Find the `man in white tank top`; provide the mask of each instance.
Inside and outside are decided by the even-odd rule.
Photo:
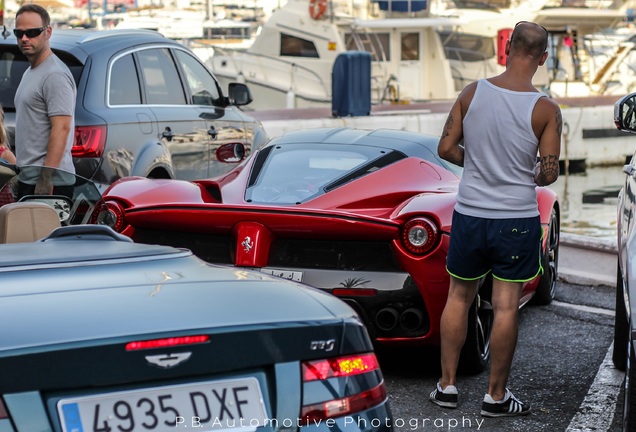
[[[532,22],[519,22],[506,44],[507,68],[501,75],[471,83],[458,95],[445,124],[437,151],[441,157],[465,168],[458,190],[447,260],[447,269],[451,278],[447,302],[441,318],[441,354],[442,376],[430,398],[433,403],[449,408],[457,407],[456,372],[461,351],[466,338],[468,313],[477,293],[479,280],[491,272],[493,277],[492,300],[494,319],[490,344],[491,366],[488,390],[482,403],[481,416],[494,417],[525,415],[530,413],[530,406],[516,398],[506,387],[517,342],[518,328],[518,312],[522,283],[533,279],[542,272],[540,257],[541,230],[535,187],[549,185],[558,178],[562,120],[560,106],[532,86],[532,77],[547,58],[548,32],[542,27]]]

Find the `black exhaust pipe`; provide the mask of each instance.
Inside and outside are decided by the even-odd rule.
[[[408,308],[401,313],[399,319],[400,326],[404,329],[411,332],[420,329],[424,320],[424,316],[423,312],[416,308]]]
[[[397,310],[393,308],[389,307],[386,307],[377,312],[375,319],[376,326],[381,330],[384,331],[389,331],[395,328],[398,322],[399,314]]]

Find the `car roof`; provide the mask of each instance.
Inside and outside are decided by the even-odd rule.
[[[439,136],[401,130],[383,129],[370,130],[347,128],[328,128],[328,127],[291,131],[271,140],[268,146],[287,144],[313,144],[317,143],[374,146],[393,149],[401,151],[408,155],[417,154],[422,146],[436,154]]]
[[[79,226],[70,226],[59,229],[50,237],[37,242],[8,244],[0,245],[0,275],[3,271],[45,268],[50,268],[58,265],[68,267],[78,265],[101,264],[109,264],[116,261],[127,260],[147,261],[188,256],[193,254],[188,250],[149,244],[137,244],[119,235],[104,234],[103,226],[96,230],[91,226],[86,230]],[[56,232],[63,234],[55,238]]]
[[[274,146],[306,146],[316,150],[320,147],[315,144],[323,145],[354,146],[374,147],[385,150],[389,149],[409,157],[418,157],[440,166],[460,176],[464,169],[440,158],[437,151],[440,136],[424,133],[393,129],[362,129],[342,127],[337,128],[329,127],[315,128],[289,131],[271,140],[260,152],[265,154]]]
[[[97,52],[115,52],[133,45],[137,46],[147,44],[167,44],[181,46],[178,42],[165,37],[161,34],[153,30],[137,29],[117,29],[105,30],[83,29],[54,29],[51,37],[50,44],[53,51],[64,51],[72,54],[80,61],[84,63],[87,57]],[[6,39],[0,39],[0,45],[17,45],[17,41],[15,37],[11,36]]]

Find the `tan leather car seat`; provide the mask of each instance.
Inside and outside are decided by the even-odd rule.
[[[39,240],[47,236],[55,229],[61,226],[59,218],[54,209],[48,205],[40,202],[17,202],[4,205],[0,209],[0,243],[14,243],[31,242]]]

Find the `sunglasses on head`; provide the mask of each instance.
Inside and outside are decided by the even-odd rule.
[[[525,23],[529,23],[536,24],[529,21],[520,21],[515,24],[515,28],[519,25]],[[549,35],[549,32],[547,30],[544,26],[539,26],[545,31],[546,35],[550,36]]]
[[[40,35],[48,26],[44,26],[40,28],[33,28],[24,30],[14,29],[13,32],[15,36],[19,39],[22,39],[25,34],[28,38],[34,38]]]

